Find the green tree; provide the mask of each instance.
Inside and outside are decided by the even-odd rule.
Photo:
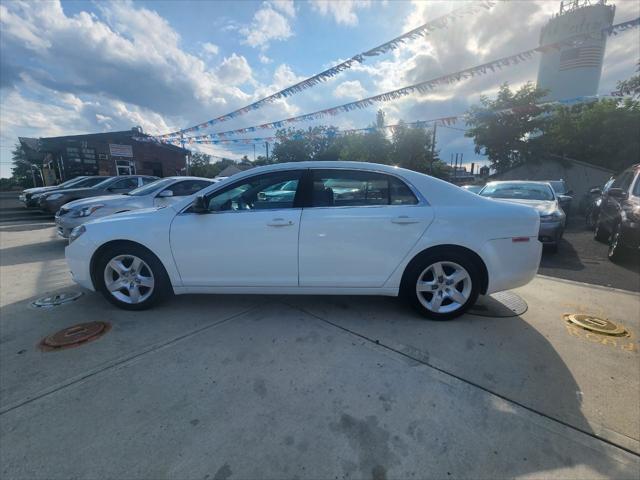
[[[41,171],[42,165],[33,163],[27,160],[27,156],[21,145],[17,143],[12,151],[12,159],[13,163],[12,170],[12,178],[15,183],[25,188],[29,188],[43,185]]]
[[[476,153],[488,156],[493,168],[498,171],[502,171],[520,163],[539,158],[543,143],[537,140],[544,132],[548,117],[544,113],[550,109],[536,106],[547,93],[539,88],[528,82],[515,92],[510,89],[508,83],[504,83],[500,88],[495,101],[483,95],[480,99],[480,105],[474,106],[467,112],[468,116],[467,123],[470,127],[464,136],[473,137]],[[514,109],[509,112],[504,111],[508,109]]]
[[[622,95],[631,95],[633,98],[638,99],[640,98],[640,73],[638,73],[628,79],[617,83],[617,88],[618,92]],[[636,72],[640,72],[640,64],[639,62]]]
[[[639,161],[640,157],[640,100],[604,99],[596,102],[556,108],[550,119],[545,136],[541,138],[547,151],[551,153],[579,160],[616,171],[621,170]]]
[[[408,169],[424,173],[429,173],[431,164],[438,161],[438,151],[435,152],[435,158],[432,158],[432,130],[418,127],[408,127],[405,123],[401,121],[392,134],[392,141],[390,163]]]

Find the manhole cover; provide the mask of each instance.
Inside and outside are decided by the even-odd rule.
[[[53,295],[46,296],[38,299],[32,303],[32,306],[40,308],[49,308],[57,306],[74,301],[84,294],[81,292],[63,292]]]
[[[40,344],[41,348],[46,351],[56,350],[74,347],[89,342],[98,338],[104,334],[110,329],[110,325],[105,322],[89,322],[69,327],[44,338]]]
[[[568,323],[589,331],[603,335],[621,337],[630,335],[624,327],[609,320],[586,314],[564,314],[563,319]]]
[[[508,292],[500,292],[486,296],[479,296],[477,302],[466,312],[473,315],[492,317],[510,317],[520,315],[526,312],[528,308],[527,304],[518,294]]]

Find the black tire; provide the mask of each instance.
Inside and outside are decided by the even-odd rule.
[[[603,243],[608,241],[609,235],[609,234],[604,227],[603,228],[599,222],[596,225],[594,233],[594,239],[599,242]]]
[[[463,252],[452,250],[437,250],[433,252],[429,252],[420,255],[409,264],[404,274],[401,287],[401,297],[419,313],[426,318],[433,320],[450,320],[461,315],[477,301],[480,289],[481,278],[480,267],[472,256]],[[416,287],[419,278],[427,268],[437,262],[452,262],[464,268],[468,274],[471,282],[469,295],[467,301],[454,311],[443,313],[430,310],[420,301]]]
[[[623,259],[624,253],[624,244],[622,236],[622,232],[619,223],[613,226],[613,228],[610,236],[608,242],[608,250],[607,255],[610,261],[616,263]]]
[[[169,277],[164,267],[158,258],[151,252],[138,244],[128,243],[115,244],[102,251],[94,264],[93,278],[97,289],[110,302],[121,309],[130,310],[145,310],[172,296],[173,291]],[[137,257],[143,261],[151,272],[154,283],[151,293],[146,299],[137,303],[129,303],[120,300],[110,293],[105,284],[105,270],[110,261],[119,256],[125,256],[129,255]],[[145,272],[148,277],[148,273],[145,267]]]
[[[554,244],[545,245],[543,249],[549,253],[556,254],[558,251],[558,243],[554,243]]]

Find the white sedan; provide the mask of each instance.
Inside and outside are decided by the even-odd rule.
[[[447,319],[461,315],[479,296],[527,284],[537,272],[542,248],[538,240],[539,214],[528,206],[497,202],[465,191],[456,186],[416,172],[378,164],[336,161],[278,164],[248,170],[202,190],[195,199],[186,199],[164,208],[152,208],[109,216],[75,228],[70,236],[65,255],[75,281],[88,289],[100,291],[109,301],[122,308],[137,310],[147,308],[172,294],[192,293],[400,295],[428,318]]]
[[[177,176],[178,177],[169,177],[155,181],[124,194],[108,195],[81,199],[70,202],[62,206],[55,215],[55,221],[58,234],[64,238],[68,238],[72,229],[91,220],[118,213],[150,207],[166,206],[181,200],[185,197],[193,194],[215,182],[215,180],[205,178]]]

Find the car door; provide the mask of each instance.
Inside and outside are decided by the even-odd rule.
[[[381,287],[422,235],[433,218],[433,211],[421,197],[403,180],[395,176],[375,172],[341,169],[313,169],[312,174],[311,208],[304,208],[301,222],[299,256],[301,286],[358,287]]]
[[[245,286],[249,287],[298,286],[298,239],[301,210],[298,192],[303,169],[260,174],[236,181],[206,196],[207,213],[195,213],[191,207],[176,216],[171,226],[170,238],[173,255],[185,286]],[[293,188],[280,195],[266,194],[289,182],[293,182]]]
[[[212,183],[210,181],[202,180],[182,180],[184,181],[179,181],[165,188],[156,194],[153,201],[154,206],[160,206],[173,204],[187,196],[193,195]],[[163,192],[169,192],[170,191],[172,196],[163,196]]]

